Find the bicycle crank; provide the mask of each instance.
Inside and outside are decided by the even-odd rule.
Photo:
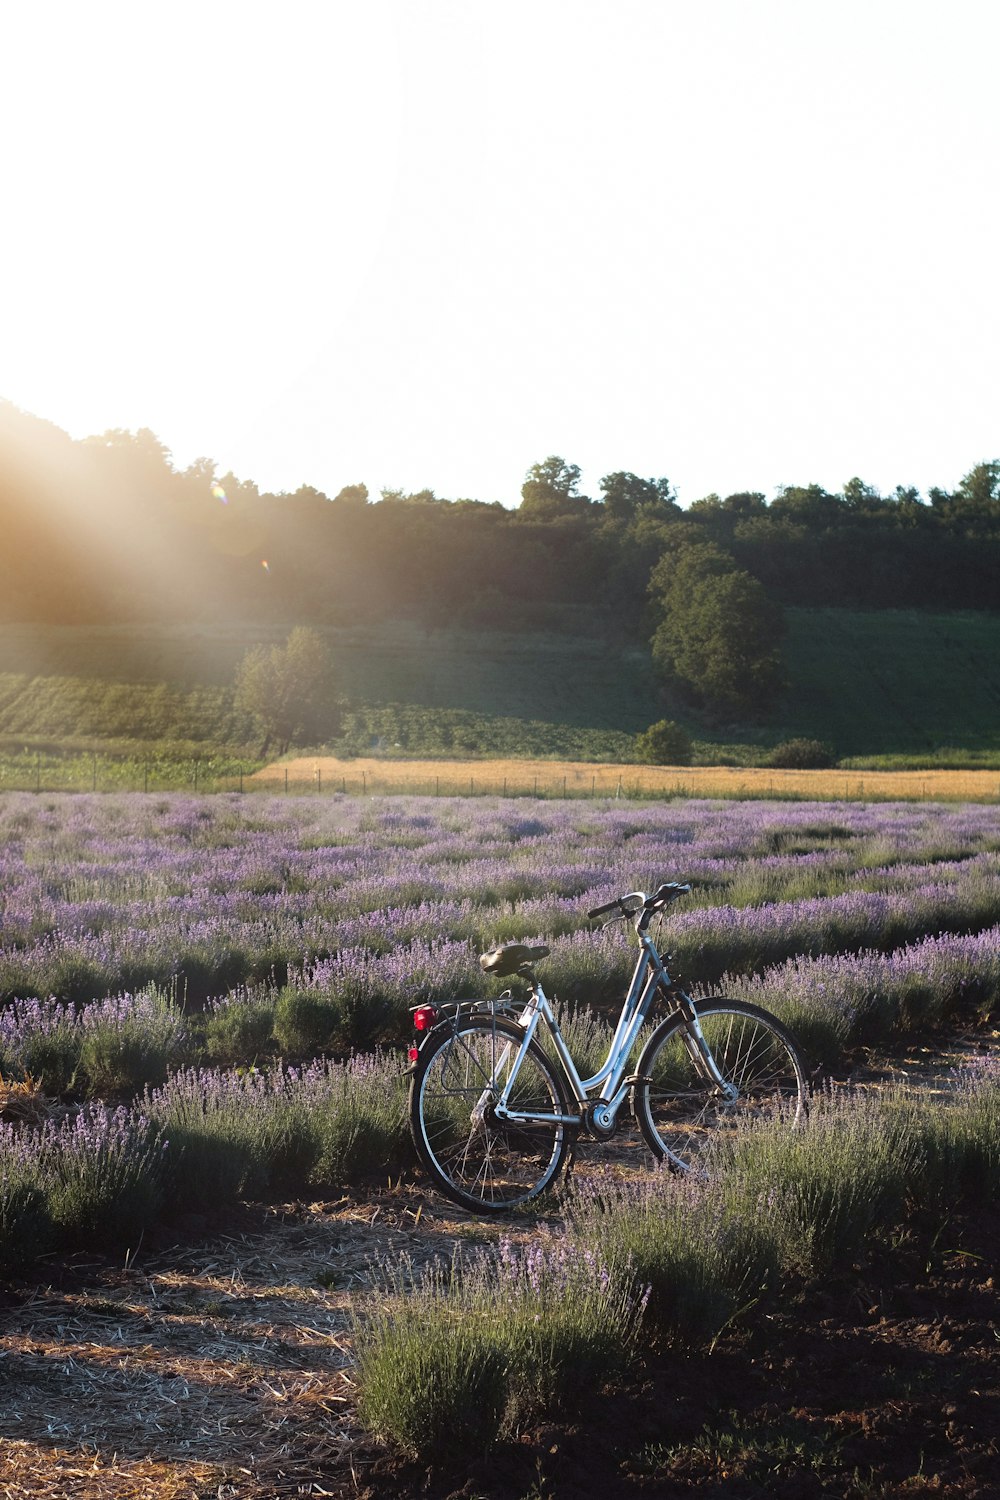
[[[618,1123],[617,1112],[613,1111],[609,1102],[602,1098],[588,1102],[583,1113],[583,1128],[591,1136],[600,1140],[610,1139],[617,1131]]]

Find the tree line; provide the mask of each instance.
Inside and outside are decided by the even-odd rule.
[[[0,401],[0,499],[5,529],[0,561],[0,610],[6,619],[96,623],[129,620],[214,620],[299,621],[321,627],[406,617],[433,626],[602,634],[611,642],[650,641],[661,669],[679,690],[711,712],[748,715],[763,710],[779,690],[782,605],[995,609],[1000,601],[1000,460],[978,463],[951,492],[900,486],[887,495],[854,477],[836,494],[816,484],[786,487],[770,500],[757,491],[707,496],[682,509],[669,481],[616,470],[602,477],[596,497],[581,493],[579,467],[555,455],[530,466],[517,509],[471,499],[443,500],[430,489],[370,495],[363,484],[348,484],[332,497],[306,484],[293,493],[270,494],[203,459],[180,471],[152,431],[114,431],[76,442],[52,425]]]

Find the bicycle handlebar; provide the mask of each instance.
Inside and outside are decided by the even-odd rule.
[[[690,884],[667,882],[662,884],[654,894],[649,896],[640,891],[630,892],[616,898],[611,902],[588,911],[587,916],[590,920],[613,912],[623,918],[633,917],[642,912],[653,912],[661,909],[671,902],[690,892]],[[637,904],[627,908],[625,902],[636,902]]]

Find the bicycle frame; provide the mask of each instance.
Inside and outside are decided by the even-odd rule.
[[[596,1102],[595,1122],[600,1130],[611,1132],[620,1107],[638,1079],[627,1075],[628,1061],[651,1010],[657,991],[662,989],[675,1003],[686,1025],[684,1040],[695,1066],[717,1087],[724,1099],[736,1098],[737,1090],[723,1078],[704,1039],[693,1001],[669,976],[655,944],[645,931],[637,928],[641,949],[605,1062],[596,1074],[582,1080],[540,982],[532,973],[529,978],[533,994],[517,1020],[525,1032],[498,1097],[499,1080],[510,1061],[513,1043],[506,1043],[498,1058],[494,1073],[473,1111],[473,1118],[481,1120],[489,1106],[497,1119],[518,1123],[555,1120],[568,1125],[580,1125],[588,1104]],[[519,1070],[540,1024],[547,1028],[580,1110],[573,1115],[519,1111],[509,1108],[510,1095]],[[604,1086],[606,1091],[594,1101],[589,1097]]]

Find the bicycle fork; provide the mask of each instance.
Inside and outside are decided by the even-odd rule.
[[[739,1097],[739,1088],[724,1077],[704,1036],[694,1003],[685,993],[679,991],[677,996],[684,1021],[682,1040],[694,1067],[713,1084],[727,1104],[735,1103]]]

